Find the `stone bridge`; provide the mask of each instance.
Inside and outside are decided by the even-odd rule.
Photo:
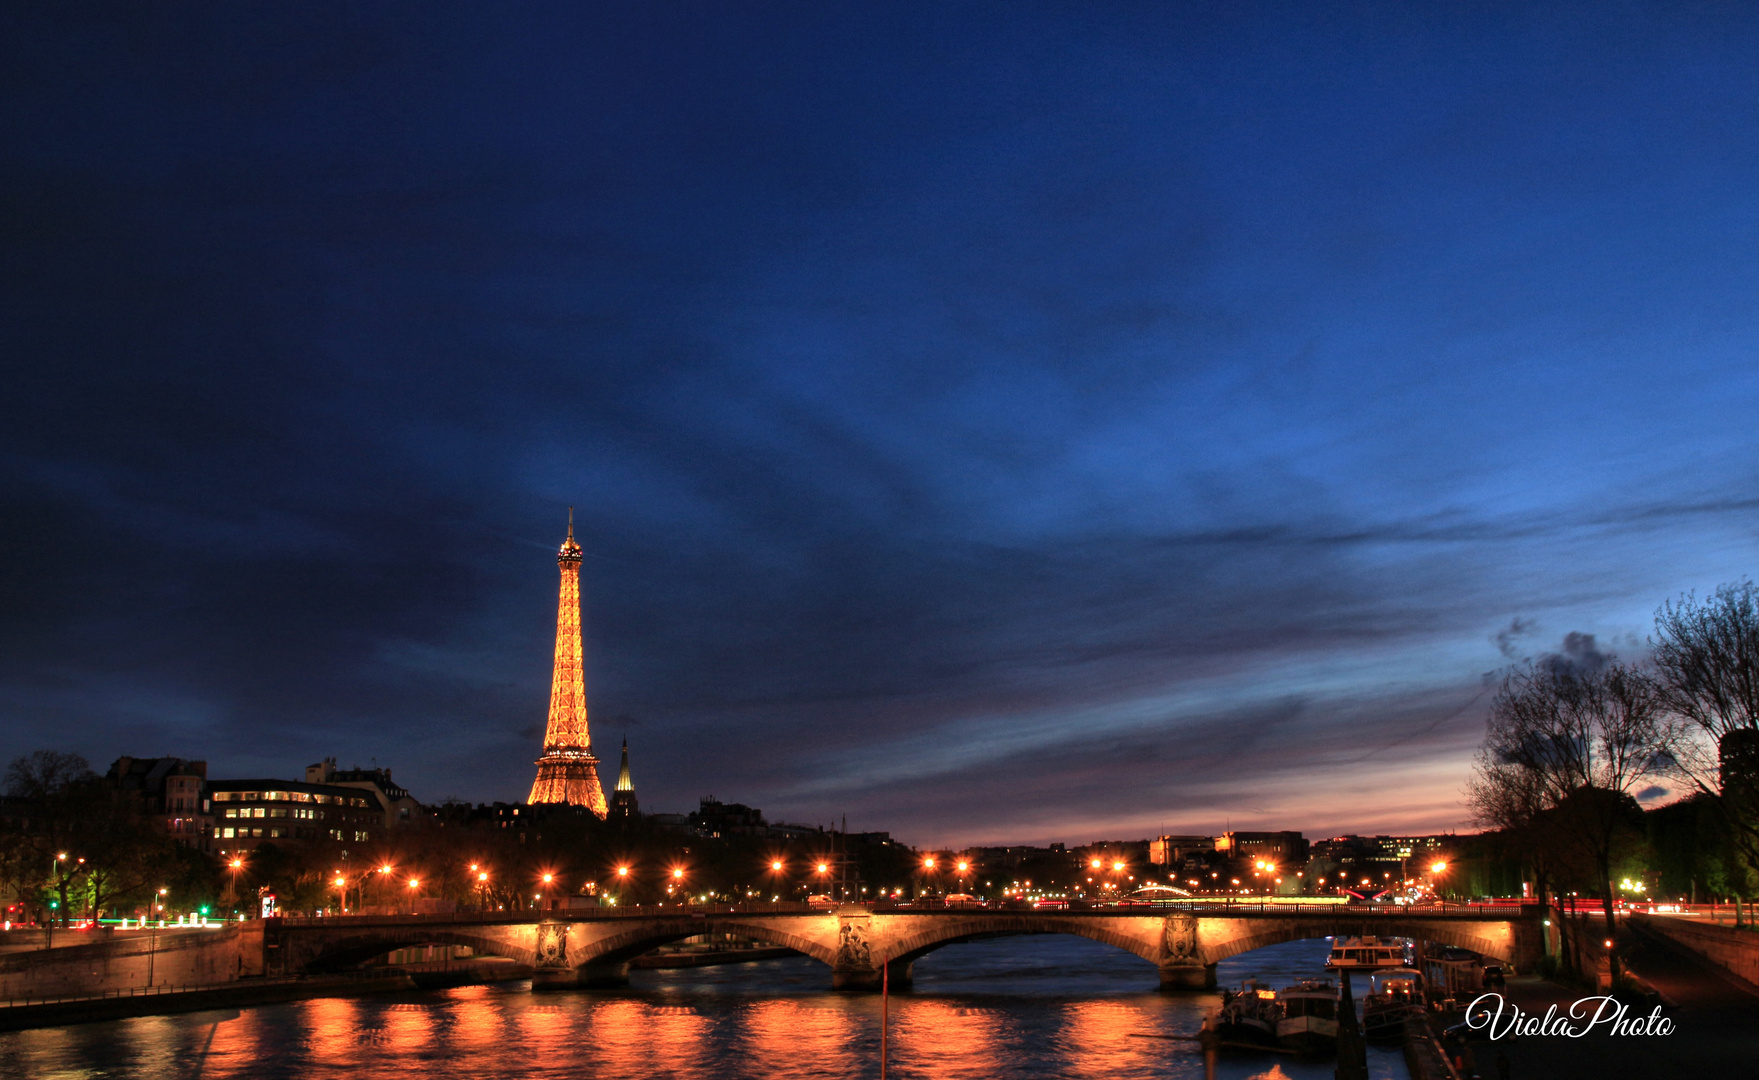
[[[847,905],[832,911],[725,909],[555,913],[539,921],[434,917],[361,917],[268,921],[264,933],[265,970],[271,974],[315,973],[349,968],[392,949],[421,944],[465,945],[479,953],[512,958],[534,968],[534,988],[625,984],[630,960],[664,945],[701,934],[728,934],[795,950],[829,966],[834,989],[877,990],[884,971],[895,988],[908,987],[914,960],[944,945],[989,936],[1029,934],[1073,934],[1125,949],[1157,966],[1162,989],[1203,989],[1215,986],[1216,964],[1236,954],[1292,940],[1364,934],[1418,938],[1474,950],[1517,970],[1529,969],[1543,952],[1539,913],[1511,907],[1438,912],[1329,906],[1269,907],[1259,910],[1206,906],[1177,909],[1014,910],[1008,909],[892,909]]]

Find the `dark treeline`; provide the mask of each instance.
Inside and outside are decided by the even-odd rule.
[[[1508,673],[1499,686],[1467,795],[1474,819],[1491,833],[1478,839],[1484,883],[1506,884],[1508,865],[1545,900],[1566,895],[1597,899],[1609,938],[1615,933],[1619,898],[1730,896],[1741,921],[1743,904],[1759,884],[1759,590],[1750,582],[1721,586],[1708,599],[1687,595],[1658,610],[1646,660],[1626,662],[1588,646],[1542,657]],[[1687,797],[1647,814],[1638,801],[1681,789]]]

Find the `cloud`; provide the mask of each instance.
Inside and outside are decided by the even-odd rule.
[[[590,707],[601,742],[629,728],[645,806],[682,807],[707,789],[808,817],[847,804],[878,826],[946,839],[1149,827],[1157,814],[1445,825],[1478,730],[1483,691],[1470,674],[1532,654],[1540,625],[1582,626],[1543,662],[1600,665],[1663,595],[1733,577],[1755,555],[1750,304],[1755,283],[1738,206],[1656,193],[1752,189],[1759,133],[1731,123],[1705,138],[1674,119],[1707,99],[1700,86],[1636,77],[1605,85],[1603,56],[1651,38],[1623,24],[1463,69],[1439,62],[1427,38],[1327,26],[1323,50],[1220,23],[1197,35],[1145,13],[1112,27],[952,13],[931,41],[859,13],[806,22],[561,19],[545,28],[461,13],[408,26],[258,8],[236,14],[220,49],[101,33],[64,10],[34,12],[0,48],[16,117],[0,172],[0,268],[9,369],[0,427],[0,752],[21,754],[52,735],[100,763],[121,752],[206,757],[213,775],[281,775],[321,756],[392,761],[411,789],[489,800],[525,792],[547,704],[562,515],[579,507]],[[1733,113],[1754,105],[1737,33],[1673,38]],[[1566,94],[1524,83],[1524,55],[1554,56]]]
[[[1492,640],[1501,655],[1514,662],[1525,658],[1520,655],[1517,641],[1532,634],[1536,627],[1535,621],[1516,616],[1508,626],[1493,636]]]

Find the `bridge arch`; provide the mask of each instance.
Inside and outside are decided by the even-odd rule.
[[[873,954],[874,964],[908,965],[931,952],[950,944],[990,937],[1041,934],[1063,934],[1088,938],[1123,950],[1157,965],[1161,960],[1158,925],[1151,934],[1127,931],[1098,920],[1078,918],[1063,919],[997,913],[956,918],[935,918],[898,936]]]
[[[476,954],[502,957],[532,966],[537,958],[534,949],[519,942],[494,935],[474,933],[464,929],[410,926],[361,928],[359,932],[318,940],[304,955],[284,957],[283,968],[293,974],[314,974],[340,971],[357,967],[376,957],[401,948],[426,945],[452,945],[470,947]]]
[[[727,934],[793,950],[828,965],[834,964],[835,952],[832,944],[761,922],[716,921],[711,926],[699,920],[685,919],[644,922],[637,926],[619,927],[612,932],[569,948],[568,957],[571,966],[582,967],[622,964],[665,945],[706,933]]]
[[[1250,920],[1216,920],[1233,924],[1229,926],[1205,925],[1199,955],[1208,966],[1252,950],[1293,941],[1331,937],[1360,936],[1420,939],[1469,950],[1506,963],[1516,962],[1520,948],[1511,927],[1477,922],[1450,923],[1437,920],[1414,921],[1377,917],[1366,921],[1302,919]]]

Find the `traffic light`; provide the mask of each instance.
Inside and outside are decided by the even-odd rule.
[[[209,905],[203,905],[200,909],[200,914],[206,917],[209,913]]]
[[[58,901],[52,900],[49,903],[49,908],[52,910],[58,909],[59,905]]]

